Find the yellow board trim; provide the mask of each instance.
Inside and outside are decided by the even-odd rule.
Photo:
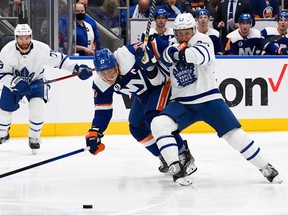
[[[91,126],[91,123],[85,123],[46,123],[44,124],[41,136],[84,136],[88,130]],[[271,131],[288,131],[288,119],[247,119],[243,120],[239,120],[242,125],[243,129],[250,132]],[[109,126],[105,132],[106,135],[111,134],[129,134],[129,126],[128,122],[110,122]],[[214,132],[214,129],[210,127],[210,126],[203,122],[198,122],[185,129],[182,133],[207,133]],[[27,137],[28,131],[28,124],[12,124],[10,132],[10,137]]]

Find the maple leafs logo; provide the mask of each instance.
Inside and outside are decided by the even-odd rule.
[[[176,66],[177,67],[173,69],[173,74],[177,81],[179,86],[185,87],[186,86],[195,83],[197,79],[195,72],[195,65],[190,63],[191,64],[179,61]]]
[[[17,70],[15,70],[15,74],[16,76],[20,76],[23,80],[29,83],[30,83],[33,78],[35,74],[35,72],[31,72],[30,74],[29,70],[25,67],[19,71]]]

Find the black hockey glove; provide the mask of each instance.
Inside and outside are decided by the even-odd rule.
[[[101,143],[101,139],[103,136],[99,131],[99,129],[94,127],[92,127],[88,132],[85,137],[86,139],[86,146],[91,148],[89,150],[91,154],[95,155],[102,151],[104,151],[105,147],[105,145]]]

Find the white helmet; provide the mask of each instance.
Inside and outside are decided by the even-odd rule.
[[[27,24],[18,24],[15,29],[14,32],[15,37],[18,36],[22,36],[31,35],[32,37],[32,31],[29,25]]]
[[[178,14],[174,21],[174,25],[173,30],[177,30],[193,28],[196,27],[196,22],[194,18],[191,13],[184,13],[182,14]]]

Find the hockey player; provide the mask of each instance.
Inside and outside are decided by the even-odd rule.
[[[8,141],[10,137],[9,131],[12,120],[12,113],[19,108],[19,101],[25,96],[29,102],[29,145],[33,153],[36,153],[33,150],[40,148],[40,136],[44,120],[44,105],[46,101],[46,91],[44,85],[36,88],[31,88],[31,86],[43,82],[45,78],[43,64],[52,65],[50,66],[66,69],[75,72],[80,72],[79,78],[84,80],[92,76],[92,72],[87,65],[76,65],[70,61],[67,57],[60,53],[57,53],[51,50],[49,46],[41,42],[32,39],[32,30],[28,24],[18,24],[15,29],[15,41],[12,41],[5,45],[1,51],[0,56],[0,79],[3,85],[0,101],[0,144]]]
[[[274,43],[277,47],[283,48],[287,48],[288,44],[288,12],[280,12],[276,20],[277,20],[278,26],[279,27],[268,27],[264,28],[261,32],[261,34],[265,39],[264,41],[270,42]],[[271,53],[267,53],[265,54],[269,54]]]
[[[215,55],[223,55],[223,49],[220,37],[220,35],[219,31],[209,27],[210,12],[206,9],[201,9],[196,11],[196,19],[198,23],[198,25],[197,30],[202,33],[208,35],[211,39],[214,45],[214,49]]]
[[[96,154],[104,149],[104,145],[100,142],[112,116],[112,101],[114,92],[120,94],[131,95],[135,97],[131,109],[129,116],[129,128],[133,137],[155,156],[160,158],[160,163],[159,172],[168,173],[168,167],[161,155],[152,134],[151,136],[150,124],[153,118],[162,110],[166,103],[170,88],[164,84],[155,86],[152,86],[147,77],[146,70],[153,65],[152,60],[155,57],[149,51],[149,56],[150,60],[146,64],[142,64],[141,60],[143,56],[142,53],[142,42],[125,46],[119,48],[113,53],[107,48],[95,52],[94,63],[97,72],[93,83],[95,110],[92,126],[86,136],[86,143],[90,148],[90,154]],[[194,164],[194,160],[187,146],[179,135],[175,135],[179,158],[189,174],[195,172],[197,168]]]
[[[242,130],[239,122],[223,99],[214,76],[214,72],[215,58],[213,44],[209,37],[195,30],[196,26],[194,18],[191,14],[180,14],[175,18],[174,25],[175,34],[179,44],[169,46],[165,49],[160,58],[162,67],[164,73],[169,75],[171,82],[172,95],[171,100],[161,113],[152,120],[151,127],[152,133],[156,141],[162,155],[174,174],[172,179],[181,185],[191,185],[191,180],[186,177],[185,169],[183,167],[178,158],[176,141],[172,134],[176,131],[180,132],[187,127],[198,121],[204,121],[216,130],[219,137],[223,138],[247,160],[253,164],[271,182],[282,182],[278,177],[278,171],[263,158],[260,149],[248,135]],[[176,48],[183,42],[187,42],[187,48],[180,51]],[[165,79],[165,75],[157,74],[158,79]],[[152,73],[158,72],[153,70]]]
[[[175,37],[174,35],[173,28],[170,28],[166,26],[168,20],[168,16],[166,10],[164,9],[159,8],[154,11],[154,15],[155,27],[150,29],[149,35],[153,35],[155,34],[159,36],[160,36],[161,39],[164,40],[168,41]],[[145,33],[147,32],[144,32],[141,37],[141,41],[144,41]]]
[[[288,53],[286,48],[280,49],[272,43],[266,43],[259,30],[252,28],[251,27],[253,20],[250,14],[241,14],[238,20],[239,25],[239,29],[237,29],[227,35],[227,39],[228,41],[225,48],[225,54],[230,55],[261,55],[263,50],[273,55],[287,55]]]

